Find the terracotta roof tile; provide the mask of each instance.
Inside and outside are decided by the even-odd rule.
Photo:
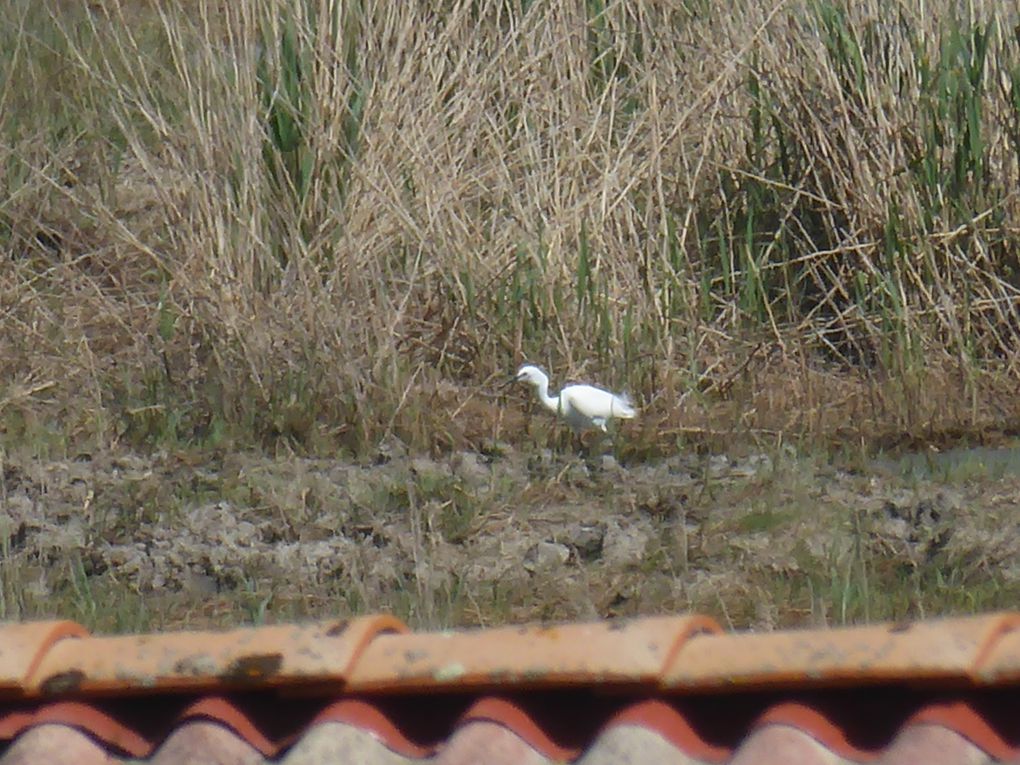
[[[912,725],[905,728],[882,754],[882,762],[886,765],[916,765],[920,763],[931,763],[946,762],[975,764],[990,762],[988,754],[957,732],[937,725]]]
[[[42,763],[75,763],[75,765],[104,765],[121,761],[112,752],[81,730],[61,724],[44,724],[32,728],[18,737],[4,753],[2,759],[3,765],[38,765]]]
[[[993,710],[997,716],[1005,713],[1011,719],[998,726],[993,723],[993,716],[968,703],[958,702],[931,703],[916,711],[901,729],[905,731],[915,728],[925,731],[940,729],[952,731],[995,760],[1005,761],[1015,759],[1018,753],[1017,729],[1010,724],[1015,713],[1015,700],[1010,699],[1010,704],[1002,704],[1006,699],[996,698]],[[1012,734],[1008,740],[1005,736],[1011,729]]]
[[[732,765],[787,765],[794,762],[800,765],[844,765],[849,762],[839,754],[829,749],[806,733],[795,727],[783,725],[769,725],[754,731],[731,760]]]
[[[320,726],[334,727],[338,725],[365,732],[377,740],[386,742],[386,746],[395,753],[406,759],[422,759],[433,753],[433,748],[411,738],[408,733],[401,728],[376,704],[360,699],[353,698],[335,701],[321,710],[311,722],[310,729],[314,731]]]
[[[797,631],[729,636],[723,639],[693,639],[685,644],[663,676],[663,686],[673,688],[756,686],[774,687],[778,684],[823,685],[847,681],[855,684],[888,680],[976,679],[987,657],[995,653],[996,642],[1020,624],[1020,614],[993,614],[986,616],[827,630]]]
[[[179,765],[183,763],[229,763],[233,765],[260,765],[266,761],[261,754],[243,738],[221,725],[213,722],[201,721],[189,721],[176,728],[157,750],[151,760],[154,765]]]
[[[49,726],[68,726],[86,731],[110,749],[138,756],[148,753],[151,749],[151,744],[144,736],[127,724],[107,714],[100,709],[88,703],[71,701],[59,701],[43,706],[24,708],[13,707],[5,709],[0,705],[0,741],[14,739],[26,732]]]
[[[509,627],[470,632],[423,633],[375,640],[349,676],[349,689],[360,691],[415,688],[420,689],[501,687],[506,685],[529,686],[604,683],[656,683],[668,663],[692,635],[720,633],[722,629],[709,617],[683,616],[588,624]]]
[[[608,729],[595,740],[579,761],[584,765],[615,765],[645,763],[655,763],[659,765],[690,765],[720,762],[724,760],[698,758],[686,750],[678,747],[667,738],[657,732],[635,724],[622,724]]]
[[[1020,630],[1014,630],[1002,635],[994,644],[990,646],[976,670],[975,674],[984,682],[1001,682],[1013,680],[1020,680]]]
[[[190,762],[397,765],[456,763],[578,763],[600,765],[652,762],[680,765],[727,763],[929,763],[936,765],[1017,761],[1020,753],[1020,647],[1015,614],[829,630],[727,634],[705,617],[665,617],[601,623],[411,634],[390,617],[367,617],[349,622],[141,636],[93,637],[69,622],[0,626],[0,765],[25,762],[82,763],[141,761],[179,765]]]
[[[337,722],[320,722],[309,729],[282,758],[283,765],[317,765],[321,763],[380,765],[404,765],[413,761],[421,761],[420,757],[412,757],[393,751],[371,732],[349,724]]]
[[[281,747],[280,742],[276,741],[239,708],[226,699],[219,697],[203,697],[185,708],[177,718],[182,723],[182,727],[204,721],[210,721],[216,724],[217,728],[231,731],[236,739],[245,741],[249,749],[256,753],[270,757],[278,753]]]
[[[23,692],[28,695],[74,692],[97,693],[130,689],[181,690],[199,688],[231,688],[252,685],[290,685],[304,683],[344,683],[354,658],[380,633],[407,631],[400,621],[384,616],[370,616],[349,621],[307,625],[285,625],[217,632],[197,632],[143,636],[95,637],[85,641],[57,641],[23,681]]]
[[[436,765],[476,765],[481,762],[490,765],[547,765],[553,760],[544,752],[533,748],[513,729],[494,721],[473,720],[457,729],[445,746],[440,749],[435,760]]]
[[[69,637],[80,637],[88,634],[84,628],[72,621],[48,621],[21,624],[13,623],[0,623],[0,696],[12,694],[20,695],[27,677],[35,670],[38,664],[57,641]]]
[[[866,761],[874,758],[875,752],[851,740],[848,721],[835,719],[815,706],[798,702],[785,702],[769,707],[755,722],[754,727],[763,730],[779,729],[784,730],[795,730],[812,740],[827,751],[840,753],[842,757],[857,761]]]
[[[700,762],[716,763],[728,761],[730,752],[728,748],[708,741],[694,726],[692,720],[672,705],[662,700],[645,700],[630,705],[613,715],[603,726],[603,736],[614,736],[617,730],[635,728],[656,733],[662,740],[676,750],[681,751]]]

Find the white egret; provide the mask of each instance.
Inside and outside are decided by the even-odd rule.
[[[601,388],[584,384],[574,384],[563,387],[557,396],[551,396],[548,391],[549,378],[541,369],[532,365],[524,365],[517,372],[516,381],[525,382],[534,387],[541,402],[547,409],[563,418],[572,429],[576,432],[595,427],[607,432],[607,422],[612,419],[630,419],[636,417],[636,411],[625,395],[618,395]]]

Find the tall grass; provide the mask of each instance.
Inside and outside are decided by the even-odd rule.
[[[589,376],[631,391],[646,409],[639,449],[661,451],[689,433],[868,438],[889,433],[1016,425],[1020,59],[1015,13],[996,3],[838,3],[827,0],[683,4],[470,2],[369,4],[331,0],[77,4],[12,0],[11,22],[0,27],[0,381],[0,419],[7,434],[56,451],[78,444],[280,443],[361,453],[390,436],[432,450],[501,437],[518,421],[490,391],[492,381],[525,358],[549,365],[557,377]]]

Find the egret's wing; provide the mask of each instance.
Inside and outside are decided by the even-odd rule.
[[[629,404],[609,391],[589,385],[571,385],[562,390],[560,395],[566,395],[569,399],[571,407],[592,421],[599,420],[605,421],[610,418],[617,417],[625,418],[634,416],[634,410]]]

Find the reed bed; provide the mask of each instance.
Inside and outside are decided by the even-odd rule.
[[[525,433],[524,400],[496,393],[495,384],[525,359],[548,366],[555,379],[592,378],[631,392],[644,410],[621,449],[632,458],[662,454],[689,443],[780,442],[875,444],[1017,428],[1020,141],[1020,36],[1016,11],[994,2],[769,1],[532,3],[526,0],[372,3],[355,0],[177,0],[169,3],[12,0],[0,39],[0,430],[44,454],[88,448],[224,445],[363,454],[394,438],[417,452],[483,446]]]

